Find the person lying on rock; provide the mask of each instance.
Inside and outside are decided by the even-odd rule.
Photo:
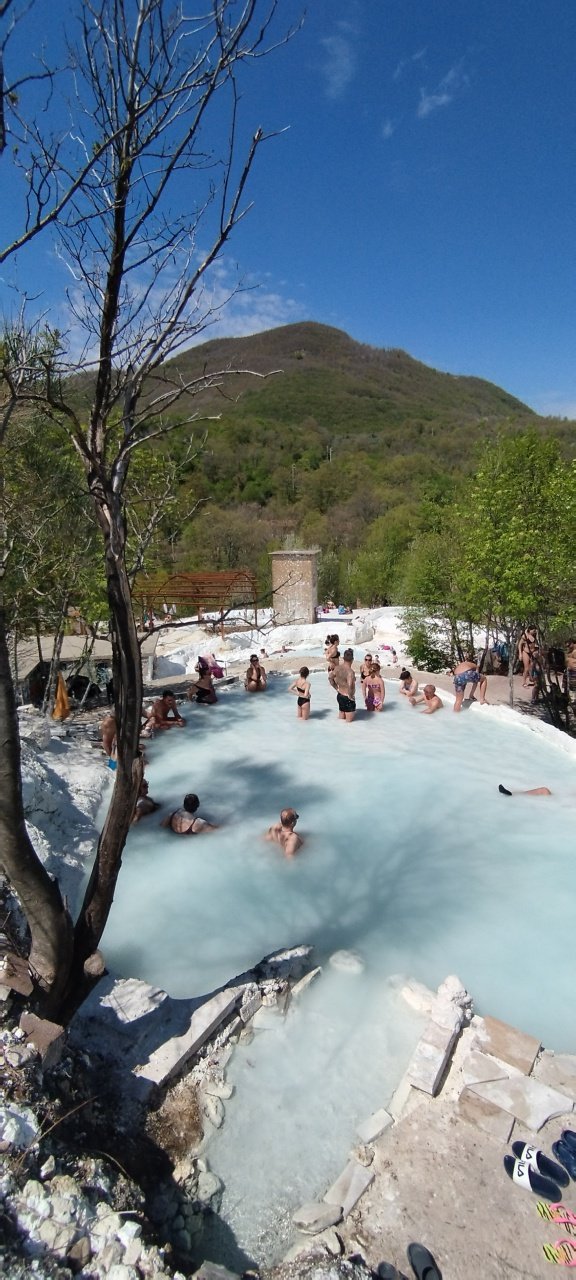
[[[198,796],[193,793],[189,793],[184,798],[182,806],[163,820],[160,825],[168,828],[176,834],[187,835],[195,835],[217,830],[217,826],[198,816],[197,812],[200,802]]]
[[[291,808],[281,810],[280,820],[269,828],[264,839],[277,843],[282,847],[284,854],[287,858],[293,858],[303,845],[303,840],[295,831],[295,826],[299,816],[297,812]]]

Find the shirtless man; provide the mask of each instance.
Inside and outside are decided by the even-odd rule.
[[[144,778],[141,783],[139,793],[131,823],[133,825],[139,822],[142,818],[151,814],[161,807],[159,803],[154,801],[148,794],[149,788],[149,784]]]
[[[267,686],[267,676],[264,668],[260,663],[257,653],[250,656],[250,665],[246,671],[245,682],[245,689],[249,692],[253,692],[264,691]]]
[[[336,691],[339,714],[339,719],[349,723],[353,721],[356,709],[355,694],[355,685],[356,679],[352,664],[354,656],[352,649],[345,649],[341,663],[329,670],[328,676],[329,682]]]
[[[460,712],[462,705],[467,684],[471,686],[470,698],[474,697],[473,692],[475,685],[479,685],[480,703],[485,704],[486,700],[487,676],[479,671],[477,663],[471,658],[467,658],[454,666],[453,671],[455,693],[454,712]]]
[[[216,825],[210,823],[196,815],[200,802],[198,796],[193,793],[189,793],[184,798],[182,806],[162,821],[160,825],[168,828],[176,834],[187,835],[193,835],[207,833],[218,829]]]
[[[432,684],[428,684],[423,687],[422,694],[415,697],[410,695],[409,701],[412,706],[420,704],[423,702],[426,704],[422,713],[425,714],[432,714],[443,707],[443,702],[436,693],[436,687]]]
[[[161,696],[153,702],[152,707],[147,723],[155,730],[162,730],[174,727],[184,727],[186,722],[177,710],[175,697],[170,690],[164,690]]]
[[[293,830],[300,815],[292,808],[282,809],[280,816],[280,821],[271,826],[265,836],[266,840],[275,842],[282,847],[285,857],[290,858],[294,857],[303,844],[302,838]]]

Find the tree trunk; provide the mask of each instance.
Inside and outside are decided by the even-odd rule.
[[[45,689],[41,713],[51,718],[55,704],[61,653],[67,617],[67,613],[70,597],[68,592],[63,601],[56,634],[54,640],[48,679]]]
[[[141,652],[133,613],[130,588],[125,561],[125,540],[123,516],[119,500],[111,496],[106,504],[96,499],[97,514],[105,537],[105,566],[111,623],[112,665],[117,736],[117,765],[111,802],[101,834],[94,864],[80,914],[75,929],[74,962],[68,1012],[77,1005],[84,992],[84,963],[98,947],[112,904],[123,852],[143,773],[139,742],[141,726],[142,686]]]
[[[20,769],[20,743],[16,702],[6,639],[6,614],[0,603],[0,842],[2,866],[25,911],[31,935],[30,968],[42,994],[40,1002],[44,1013],[56,1008],[60,994],[67,982],[72,954],[72,922],[62,899],[58,885],[48,874],[37,856],[26,829],[23,806]]]

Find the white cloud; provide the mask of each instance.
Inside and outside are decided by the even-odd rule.
[[[418,118],[425,118],[435,111],[450,104],[458,94],[462,92],[469,84],[469,79],[463,70],[461,62],[450,69],[440,81],[435,90],[428,92],[425,88],[420,88],[420,100],[417,111]]]
[[[425,47],[420,49],[415,53],[409,57],[401,60],[397,65],[393,73],[392,79],[395,81],[399,81],[402,77],[406,68],[409,68],[412,64],[420,62],[425,58],[427,51]]]
[[[383,122],[382,127],[382,137],[386,140],[390,139],[394,133],[396,126],[394,122],[389,118]]]
[[[357,67],[357,60],[355,51],[350,40],[341,35],[333,35],[322,38],[321,43],[325,52],[325,60],[321,70],[324,78],[326,94],[328,98],[333,100],[341,97],[354,77]]]

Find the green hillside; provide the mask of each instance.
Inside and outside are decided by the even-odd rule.
[[[246,372],[223,377],[221,393],[213,390],[193,398],[185,394],[177,407],[180,420],[189,412],[220,416],[216,423],[197,424],[196,439],[207,436],[201,454],[184,468],[183,495],[201,500],[200,512],[171,545],[171,554],[181,566],[225,568],[247,563],[265,576],[268,551],[290,538],[298,543],[311,542],[322,547],[326,590],[342,595],[351,566],[360,553],[389,556],[391,575],[416,532],[434,524],[434,509],[450,499],[477,459],[478,447],[501,434],[531,428],[558,436],[564,451],[572,456],[576,439],[576,423],[541,418],[504,390],[482,379],[437,372],[398,349],[380,349],[357,343],[340,330],[310,322],[282,327],[248,337],[213,340],[180,354],[166,368],[186,382],[207,371],[241,369],[271,376],[256,379]],[[187,431],[170,435],[170,450],[183,453]]]

